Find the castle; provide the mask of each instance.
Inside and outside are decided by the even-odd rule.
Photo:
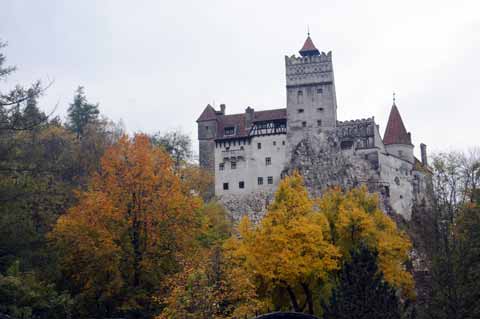
[[[300,52],[300,56],[285,56],[287,100],[286,108],[259,111],[247,106],[245,113],[226,115],[226,105],[221,104],[218,111],[208,104],[198,119],[199,159],[200,165],[215,174],[215,194],[234,215],[262,213],[271,198],[282,176],[295,169],[301,172],[311,193],[318,194],[328,187],[336,185],[347,188],[365,184],[371,192],[377,192],[385,209],[410,220],[413,205],[425,197],[429,171],[427,161],[426,144],[420,144],[421,160],[415,158],[410,134],[406,129],[394,100],[383,139],[374,118],[343,121],[338,121],[332,53],[319,52],[309,34]]]

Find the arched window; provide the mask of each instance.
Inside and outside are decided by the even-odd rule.
[[[303,91],[299,90],[297,93],[297,104],[303,104]]]

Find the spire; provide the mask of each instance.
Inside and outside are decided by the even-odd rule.
[[[393,103],[389,117],[387,125],[383,139],[384,145],[393,144],[400,144],[411,145],[411,137],[409,132],[408,134],[398,109],[395,103],[395,92],[393,98]]]
[[[299,52],[301,56],[311,56],[320,55],[320,53],[313,43],[313,42],[310,36],[310,32],[308,28],[307,34],[307,38],[302,48]]]

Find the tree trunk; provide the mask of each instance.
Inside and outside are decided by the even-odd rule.
[[[298,303],[294,292],[292,288],[288,285],[287,284],[286,289],[289,295],[292,305],[293,308],[295,312],[301,312],[301,310]]]
[[[313,302],[312,294],[308,286],[309,285],[305,283],[301,283],[301,285],[304,291],[306,296],[306,300],[308,307],[308,313],[314,315]]]

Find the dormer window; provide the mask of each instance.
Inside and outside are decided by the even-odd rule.
[[[235,135],[235,127],[225,127],[224,130],[224,135],[227,136],[231,135]]]

